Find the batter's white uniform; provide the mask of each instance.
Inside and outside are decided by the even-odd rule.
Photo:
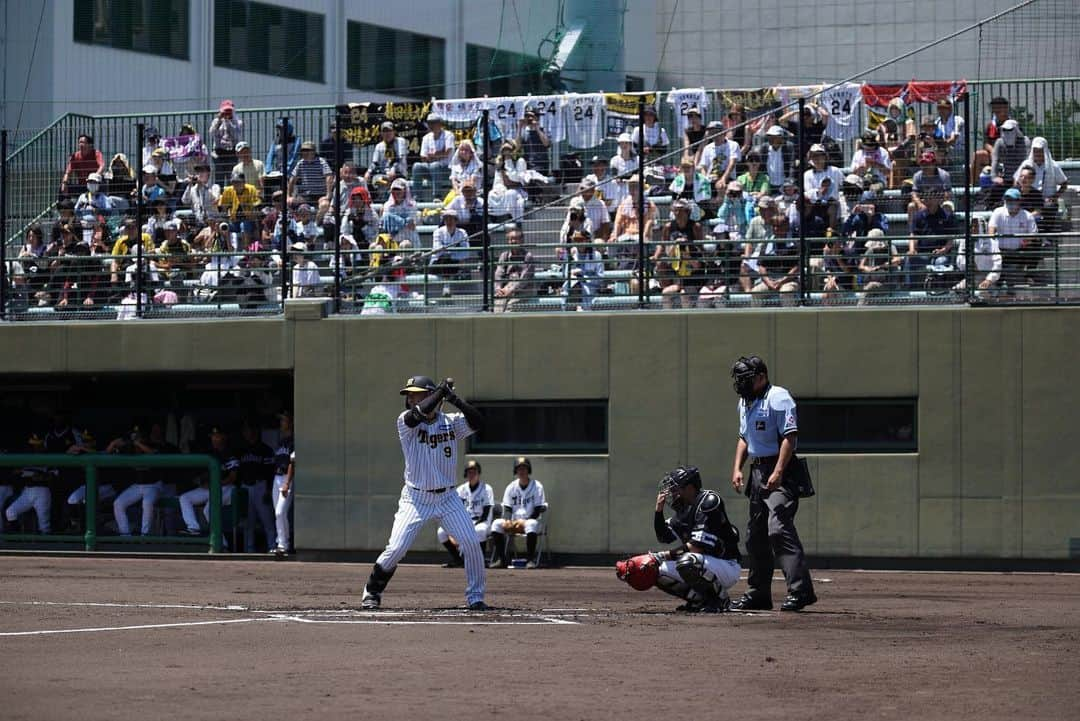
[[[491,531],[491,520],[494,502],[493,490],[489,483],[478,483],[476,489],[471,489],[467,482],[457,487],[456,492],[473,521],[475,533],[478,542],[482,543],[486,541]],[[441,525],[437,530],[437,536],[440,544],[446,543],[450,535]],[[484,516],[484,508],[488,509]]]
[[[540,520],[531,518],[536,508],[541,507],[547,507],[544,491],[542,484],[534,478],[530,478],[529,484],[523,488],[517,479],[511,482],[505,490],[502,505],[511,509],[511,515],[509,519],[501,518],[495,520],[492,527],[492,533],[505,533],[504,528],[507,520],[524,520],[526,534],[539,533],[541,525]]]
[[[397,428],[405,463],[403,486],[389,541],[375,564],[387,572],[392,572],[414,541],[425,522],[431,519],[439,519],[443,528],[457,540],[465,563],[467,605],[484,600],[486,578],[484,561],[472,519],[460,497],[453,491],[457,465],[457,444],[475,432],[468,424],[463,414],[438,412],[432,422],[423,422],[414,428],[406,426],[405,416],[412,411],[404,411],[397,417]]]

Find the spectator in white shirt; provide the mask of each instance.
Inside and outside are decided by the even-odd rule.
[[[454,134],[445,130],[442,117],[436,114],[430,114],[427,119],[428,131],[421,140],[420,159],[412,168],[413,181],[418,193],[425,192],[427,199],[434,201],[442,197],[446,192],[449,186],[451,158],[455,152]]]
[[[664,128],[659,125],[657,112],[654,106],[649,105],[643,109],[644,127],[644,134],[641,127],[635,128],[631,136],[633,143],[647,163],[658,158],[666,153],[670,144],[669,138]],[[645,139],[642,145],[642,135]]]
[[[1065,174],[1052,156],[1046,139],[1042,137],[1036,137],[1032,139],[1029,153],[1026,159],[1014,174],[1014,183],[1019,184],[1019,177],[1023,167],[1030,166],[1034,171],[1034,187],[1042,192],[1043,198],[1056,204],[1058,198],[1068,189],[1068,180]]]
[[[435,272],[446,281],[450,279],[463,279],[469,276],[468,264],[472,257],[468,237],[464,230],[457,226],[458,219],[456,210],[448,208],[442,211],[443,225],[436,229],[433,235],[432,253],[430,263]],[[451,296],[451,288],[448,282],[443,287],[443,297]]]
[[[803,187],[807,205],[803,222],[810,223],[808,230],[815,227],[814,223],[824,220],[833,233],[837,233],[840,210],[840,192],[843,182],[843,177],[839,168],[827,164],[827,151],[822,144],[814,144],[809,151],[809,159],[811,166],[804,174]]]
[[[590,233],[598,242],[606,239],[610,231],[610,217],[606,204],[596,195],[596,182],[590,178],[585,178],[580,185],[579,190],[580,205],[584,210],[591,226]],[[574,198],[574,203],[579,202],[578,198]]]
[[[627,178],[640,167],[640,160],[634,152],[632,138],[628,133],[622,133],[617,137],[618,153],[611,158],[610,167],[614,179],[610,186],[609,209],[616,210],[623,199],[627,194]]]
[[[458,219],[458,225],[469,235],[480,233],[483,229],[483,207],[484,201],[477,192],[476,183],[471,180],[466,180],[462,184],[458,193],[447,207],[456,211]]]
[[[297,241],[291,245],[293,267],[291,277],[292,282],[289,295],[294,298],[309,297],[315,297],[320,295],[322,283],[318,267],[315,262],[307,258],[308,246],[302,241]]]
[[[851,163],[851,172],[861,177],[865,176],[868,172],[873,174],[875,181],[884,185],[888,184],[892,162],[887,151],[880,146],[877,134],[872,131],[867,131],[862,134],[859,149],[854,153]]]
[[[717,203],[719,198],[723,197],[729,181],[735,179],[735,167],[741,156],[738,143],[734,140],[727,138],[723,123],[719,121],[713,121],[708,124],[708,138],[713,141],[705,145],[702,151],[698,165],[699,169],[709,177],[714,186],[713,203]]]
[[[1035,217],[1021,207],[1021,192],[1015,188],[1010,188],[1004,194],[1004,203],[992,212],[989,222],[989,234],[996,237],[1002,257],[1003,280],[1012,290],[1024,277],[1026,271],[1039,263],[1039,256],[1029,257],[1031,252],[1037,250],[1037,227]]]
[[[977,289],[976,294],[982,296],[986,295],[986,291],[996,287],[1000,281],[1003,264],[997,238],[984,235],[978,219],[972,218],[972,235],[974,239],[973,257],[976,269],[972,276]],[[965,239],[961,236],[957,241],[957,249],[956,262],[957,270],[965,275],[954,287],[954,290],[962,291],[966,288],[966,264]]]
[[[595,185],[597,195],[604,201],[610,213],[614,212],[617,208],[618,203],[615,177],[609,171],[609,162],[607,158],[596,154],[591,160],[592,172],[584,178],[592,181]]]
[[[479,161],[472,140],[465,139],[459,144],[451,159],[450,168],[450,179],[453,189],[460,195],[462,186],[467,181],[471,181],[475,184],[482,182],[482,167]]]

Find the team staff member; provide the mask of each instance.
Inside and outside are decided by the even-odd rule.
[[[486,555],[486,542],[490,531],[492,510],[494,506],[492,486],[481,481],[482,468],[480,463],[474,459],[467,462],[464,473],[467,482],[460,485],[456,491],[473,520],[476,537],[480,545],[482,555]],[[464,561],[456,541],[441,525],[437,530],[438,541],[447,549],[451,559],[445,567],[449,568],[462,566]]]
[[[817,601],[794,520],[798,507],[798,495],[786,475],[794,461],[798,430],[796,404],[787,389],[771,385],[766,364],[759,356],[740,357],[733,366],[734,387],[739,396],[740,431],[736,447],[731,482],[736,491],[746,493],[750,500],[750,513],[746,545],[750,560],[747,592],[731,606],[737,610],[772,609],[771,584],[775,560],[780,562],[788,588],[788,595],[781,607],[781,611],[799,611]],[[745,483],[742,468],[749,454],[751,465],[749,484]]]
[[[294,476],[295,453],[293,419],[290,412],[286,411],[279,414],[279,439],[274,454],[274,476],[271,496],[275,514],[276,542],[272,551],[278,560],[283,559],[288,550],[290,528],[288,513],[293,500],[292,487]]]
[[[475,408],[454,393],[452,379],[446,379],[439,384],[424,376],[409,377],[400,392],[405,398],[405,409],[397,418],[397,428],[405,463],[403,487],[389,540],[385,549],[377,559],[363,592],[362,607],[371,610],[380,608],[381,595],[403,557],[426,521],[435,518],[457,540],[464,560],[467,583],[466,600],[469,610],[484,611],[488,609],[484,601],[485,581],[484,561],[471,517],[454,490],[457,444],[482,428],[484,418]],[[439,410],[444,399],[460,409],[461,413],[445,413]]]
[[[213,428],[210,434],[211,446],[210,454],[220,463],[221,506],[230,505],[240,465],[239,459],[229,448],[226,433],[218,428]],[[210,510],[210,493],[208,480],[201,480],[199,486],[182,494],[179,498],[179,502],[186,529],[181,531],[181,535],[197,536],[202,534],[200,524],[193,507],[200,505],[204,506],[203,514],[207,522],[211,521]]]
[[[538,480],[531,478],[532,467],[528,457],[517,457],[514,466],[516,479],[509,484],[505,490],[502,502],[502,517],[494,521],[492,528],[492,542],[495,546],[496,556],[490,567],[497,568],[506,568],[508,564],[507,553],[507,535],[526,533],[527,551],[527,561],[526,568],[533,569],[537,567],[536,551],[540,524],[540,517],[548,508],[543,486]]]
[[[239,453],[239,478],[248,495],[247,522],[245,528],[245,552],[251,553],[255,552],[255,541],[256,519],[263,528],[266,537],[267,549],[273,553],[276,549],[276,527],[272,508],[266,500],[275,471],[274,452],[269,446],[260,440],[258,430],[249,422],[245,422],[242,428],[243,443]]]

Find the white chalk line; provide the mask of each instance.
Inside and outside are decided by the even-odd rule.
[[[248,611],[246,607],[238,605],[217,606],[211,605],[176,604],[144,603],[98,602],[64,602],[42,601],[0,601],[0,605],[50,606],[67,607],[135,608],[177,610],[204,610],[227,611]]]
[[[260,617],[254,618],[183,622],[102,627],[92,627],[69,629],[57,629],[10,632],[0,632],[0,637],[34,636],[68,634],[159,629],[216,625],[235,624],[281,620],[273,617]]]
[[[580,625],[580,622],[559,618],[538,616],[530,620],[510,620],[504,621],[482,620],[489,615],[478,615],[475,619],[463,617],[459,620],[449,620],[450,616],[436,617],[430,620],[398,619],[389,618],[383,619],[376,617],[365,618],[337,619],[314,618],[295,615],[282,614],[267,617],[276,620],[286,620],[305,624],[326,625],[437,625],[447,627],[474,626],[525,626],[548,625]],[[447,620],[434,620],[440,618]]]

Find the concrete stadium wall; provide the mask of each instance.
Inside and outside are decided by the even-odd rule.
[[[375,550],[386,541],[401,485],[401,458],[393,422],[402,402],[396,391],[407,375],[453,376],[466,397],[488,400],[609,398],[609,455],[533,456],[534,475],[544,483],[552,506],[550,540],[554,552],[619,553],[653,547],[651,516],[657,478],[679,461],[699,464],[709,485],[720,491],[739,526],[745,526],[746,504],[727,482],[737,425],[728,369],[733,357],[757,351],[769,362],[772,378],[800,397],[918,397],[918,454],[810,455],[818,496],[802,503],[798,525],[809,554],[870,557],[1059,559],[1069,557],[1070,540],[1080,535],[1080,445],[1071,438],[1080,401],[1080,309],[905,309],[666,314],[650,313],[443,317],[325,318],[317,305],[299,304],[278,320],[1,325],[0,373],[175,370],[294,370],[298,457],[297,546],[303,549]],[[510,477],[511,455],[481,455],[486,479],[500,496]],[[433,527],[422,535],[416,549],[436,550]]]

